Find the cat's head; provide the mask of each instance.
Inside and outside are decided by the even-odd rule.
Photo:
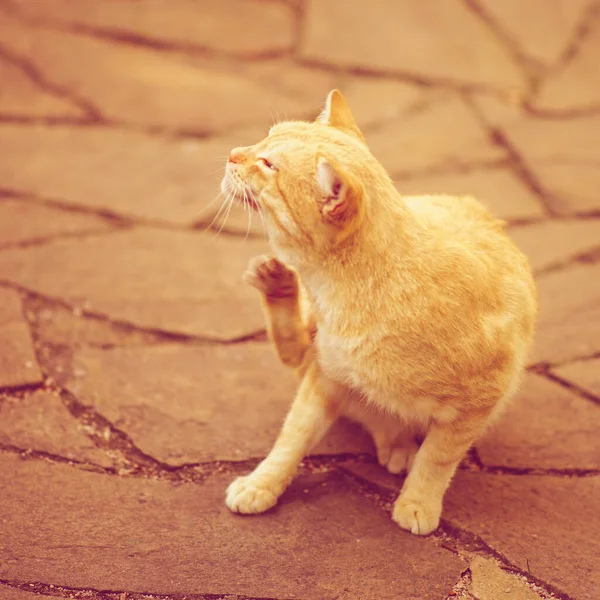
[[[372,156],[345,100],[339,91],[333,90],[328,96],[324,110],[314,122],[282,122],[272,127],[267,137],[253,146],[234,148],[230,153],[221,187],[226,196],[232,194],[239,200],[248,201],[264,215],[270,241],[277,249],[307,252],[312,249],[322,251],[337,245],[360,227],[367,207],[366,191],[374,178],[386,176],[381,166]]]

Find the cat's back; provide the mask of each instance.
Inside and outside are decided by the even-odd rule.
[[[402,198],[404,203],[423,226],[450,231],[464,231],[471,228],[482,230],[492,230],[503,231],[503,222],[493,216],[483,204],[471,196],[459,196],[438,194],[434,195],[404,196]]]

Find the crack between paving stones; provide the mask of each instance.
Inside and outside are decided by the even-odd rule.
[[[22,397],[44,389],[46,384],[43,381],[39,383],[21,384],[12,386],[10,385],[5,385],[0,388],[0,399],[2,395],[8,395]]]
[[[407,170],[399,170],[390,172],[390,177],[395,181],[406,181],[427,176],[446,175],[465,175],[473,172],[506,168],[511,167],[510,158],[502,158],[463,163],[453,159],[424,167]]]
[[[129,226],[124,225],[109,229],[91,229],[86,231],[68,232],[46,236],[15,242],[11,242],[4,244],[0,244],[0,252],[9,250],[20,249],[43,246],[58,240],[69,239],[87,239],[106,235],[110,235],[123,230],[129,229]]]
[[[577,57],[583,44],[592,32],[595,27],[600,27],[600,2],[596,0],[590,2],[583,10],[578,23],[575,27],[571,37],[557,61],[552,67],[552,74],[563,69]]]
[[[522,184],[534,194],[540,201],[548,216],[556,217],[561,216],[553,209],[553,203],[554,197],[549,191],[544,188],[540,181],[529,167],[521,154],[505,134],[500,127],[495,126],[488,122],[484,115],[476,106],[468,95],[463,95],[463,100],[465,104],[477,118],[487,132],[491,143],[495,146],[500,148],[507,154],[509,159],[508,163],[516,177],[520,180]]]
[[[134,219],[106,209],[88,207],[75,204],[60,199],[48,197],[42,197],[34,193],[16,189],[4,187],[0,185],[0,198],[16,199],[44,206],[71,213],[89,215],[100,219],[106,223],[118,227],[122,227],[136,225],[146,225],[147,223],[135,221]],[[148,225],[155,225],[153,222]]]
[[[118,474],[114,468],[110,467],[102,467],[93,463],[88,462],[76,459],[72,459],[61,455],[57,455],[52,453],[31,448],[22,448],[8,444],[0,443],[0,451],[9,454],[13,454],[18,456],[25,460],[43,460],[52,463],[64,464],[87,471],[92,472],[113,475]]]
[[[251,596],[227,593],[171,593],[135,592],[124,590],[115,590],[74,587],[37,582],[25,582],[0,579],[0,584],[5,586],[39,595],[61,598],[69,598],[95,600],[226,600],[286,600],[273,597]]]
[[[295,60],[297,64],[306,68],[328,73],[352,75],[370,78],[383,78],[393,81],[408,83],[425,88],[447,89],[463,93],[483,93],[502,98],[507,92],[507,86],[500,86],[496,87],[487,85],[457,81],[449,78],[428,78],[413,72],[358,65],[339,65],[321,59],[298,56]]]
[[[545,72],[536,79],[532,92],[525,100],[523,107],[526,113],[537,118],[546,119],[560,119],[583,118],[600,113],[600,104],[591,104],[574,108],[560,109],[539,108],[535,105],[538,92],[546,80],[557,75],[568,67],[579,54],[584,43],[595,27],[600,27],[600,2],[596,1],[591,2],[583,10],[578,23],[574,29],[573,34],[555,63],[546,68]]]
[[[294,16],[294,26],[293,37],[290,51],[293,59],[297,59],[301,49],[302,43],[304,40],[306,29],[306,15],[307,11],[306,2],[303,0],[293,0],[293,4],[289,4]]]
[[[590,117],[600,114],[600,104],[591,104],[587,106],[567,109],[557,109],[539,108],[530,102],[528,101],[523,106],[526,113],[531,116],[536,118],[548,120],[565,120]]]
[[[446,596],[445,600],[456,600],[456,598],[471,600],[480,600],[471,593],[469,589],[472,582],[472,577],[470,567],[467,567],[461,574],[458,582],[453,587],[450,593]]]
[[[565,259],[551,264],[541,269],[534,270],[537,278],[548,274],[565,270],[577,264],[594,264],[600,261],[600,246],[596,246],[590,250],[575,254]]]
[[[99,109],[94,106],[88,99],[82,97],[65,87],[59,85],[48,80],[38,68],[25,58],[0,45],[0,58],[12,64],[21,70],[22,73],[40,89],[52,95],[68,101],[73,105],[81,110],[90,122],[100,123],[104,120]]]
[[[92,25],[74,22],[63,22],[47,18],[23,15],[18,7],[4,1],[0,5],[0,10],[24,23],[43,27],[49,30],[61,31],[84,37],[100,39],[107,42],[153,50],[159,52],[171,52],[194,58],[199,57],[216,57],[233,61],[251,62],[284,58],[292,55],[293,42],[288,46],[255,52],[249,51],[230,52],[226,50],[184,41],[164,39],[117,27]],[[296,17],[297,7],[287,2],[279,0],[252,0],[256,3],[268,3],[277,4],[287,7]]]
[[[522,50],[516,38],[506,30],[479,4],[478,0],[462,0],[465,9],[484,25],[488,32],[493,36],[522,74],[525,80],[526,86],[524,97],[528,96],[534,88],[536,79],[538,75],[541,65],[536,61],[527,56]]]
[[[552,362],[542,362],[533,364],[528,366],[526,370],[543,374],[549,370],[572,364],[576,362],[591,361],[596,359],[600,359],[600,352],[594,352],[590,354],[579,355],[562,361],[550,363]]]
[[[563,388],[586,400],[593,402],[595,404],[600,406],[600,397],[580,386],[552,372],[550,367],[542,364],[540,365],[534,365],[530,370],[557,384]]]
[[[107,315],[74,305],[64,299],[43,294],[11,281],[0,279],[0,287],[5,287],[16,290],[23,294],[42,300],[57,307],[71,311],[76,316],[97,320],[122,329],[126,332],[135,332],[157,337],[157,343],[177,343],[193,345],[208,345],[212,344],[225,345],[231,345],[252,342],[261,342],[266,341],[266,335],[264,327],[237,337],[229,339],[212,338],[171,332],[163,329],[140,326],[129,322],[111,318]]]
[[[136,226],[141,227],[149,227],[171,231],[182,231],[192,233],[205,233],[218,231],[218,224],[212,224],[211,217],[214,221],[217,208],[211,216],[186,224],[171,223],[156,219],[142,217],[135,215],[124,215],[105,208],[101,208],[84,206],[61,199],[49,197],[43,197],[31,192],[4,187],[0,186],[0,203],[3,199],[12,200],[16,199],[44,206],[65,212],[93,216],[116,229],[123,229]],[[225,228],[220,232],[229,237],[246,238],[246,233]],[[263,234],[249,232],[247,238],[258,239],[262,238]],[[67,234],[57,234],[53,237],[61,237],[72,236],[77,237],[78,233],[69,233]],[[0,246],[0,250],[5,248],[6,244]]]
[[[71,127],[97,125],[96,121],[91,121],[83,117],[52,115],[42,115],[38,116],[4,113],[0,113],[0,124],[17,125],[41,125],[49,127],[58,126],[73,126]]]

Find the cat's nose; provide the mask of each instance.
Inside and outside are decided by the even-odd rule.
[[[239,147],[232,149],[228,158],[228,162],[232,163],[236,163],[238,164],[243,162],[244,156],[244,149]]]

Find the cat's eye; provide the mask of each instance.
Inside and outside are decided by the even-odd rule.
[[[264,157],[260,157],[257,162],[261,164],[267,168],[271,170],[277,170],[275,166],[269,161],[265,158]]]

